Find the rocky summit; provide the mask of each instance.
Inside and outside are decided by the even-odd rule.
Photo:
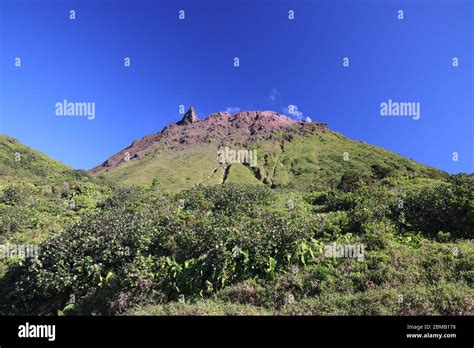
[[[158,133],[146,136],[139,140],[133,141],[131,145],[114,155],[91,171],[95,174],[101,174],[131,160],[140,158],[150,151],[162,145],[169,150],[180,148],[185,148],[192,145],[216,142],[221,145],[230,144],[243,146],[264,140],[273,140],[281,137],[283,132],[288,132],[287,140],[292,140],[290,133],[301,134],[313,134],[317,131],[324,131],[328,129],[326,123],[308,122],[299,122],[273,111],[251,111],[239,112],[233,115],[226,112],[218,112],[210,114],[201,121],[197,115],[195,110],[192,106],[184,115],[181,120],[166,127]]]

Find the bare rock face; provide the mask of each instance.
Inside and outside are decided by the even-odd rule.
[[[280,138],[282,133],[291,140],[297,133],[302,136],[328,130],[327,124],[315,122],[299,122],[273,111],[244,111],[231,115],[226,112],[216,112],[201,120],[197,116],[195,109],[191,107],[180,121],[167,126],[160,132],[146,136],[133,142],[130,146],[117,153],[90,171],[96,175],[112,170],[123,163],[143,156],[150,151],[159,147],[163,151],[170,149],[182,149],[199,144],[215,142],[220,145],[229,144],[245,144]]]
[[[182,119],[175,124],[180,125],[184,125],[191,124],[195,123],[199,121],[199,119],[193,106],[192,105],[188,111],[187,111]]]

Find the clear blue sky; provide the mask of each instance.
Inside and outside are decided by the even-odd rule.
[[[330,128],[351,138],[380,146],[418,161],[451,172],[474,172],[473,44],[473,1],[452,0],[438,1],[413,0],[405,1],[234,0],[78,1],[40,0],[0,0],[0,131],[75,168],[89,169],[130,144],[133,140],[158,131],[168,124],[179,119],[178,107],[194,105],[200,117],[232,106],[245,110],[259,109],[281,111],[289,104],[297,105],[303,116],[329,123]],[[83,117],[56,117],[55,103],[63,100],[96,102],[96,116],[93,121]],[[408,117],[380,117],[380,103],[389,100],[421,103],[421,117],[417,122]],[[131,57],[131,68],[123,67],[123,57]],[[350,57],[349,69],[342,66],[342,57]],[[179,9],[185,10],[186,20],[178,20]],[[240,68],[233,67],[233,57],[240,57]],[[452,57],[459,57],[459,67],[452,68]],[[15,57],[21,57],[22,68],[15,68]],[[71,21],[68,14],[71,9],[76,10],[76,19]],[[452,162],[452,152],[459,152],[459,162]],[[295,10],[295,20],[288,20],[289,9]],[[397,20],[398,9],[404,10],[404,20]]]

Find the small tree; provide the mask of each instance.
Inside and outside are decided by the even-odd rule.
[[[362,186],[368,183],[368,179],[366,175],[361,174],[357,172],[347,172],[342,176],[340,181],[337,187],[339,189],[346,192],[352,192],[358,189]]]

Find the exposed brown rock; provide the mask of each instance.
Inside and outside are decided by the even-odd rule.
[[[175,124],[180,125],[184,125],[191,124],[195,123],[199,121],[199,119],[193,106],[192,105],[188,111],[187,111],[182,119]]]

